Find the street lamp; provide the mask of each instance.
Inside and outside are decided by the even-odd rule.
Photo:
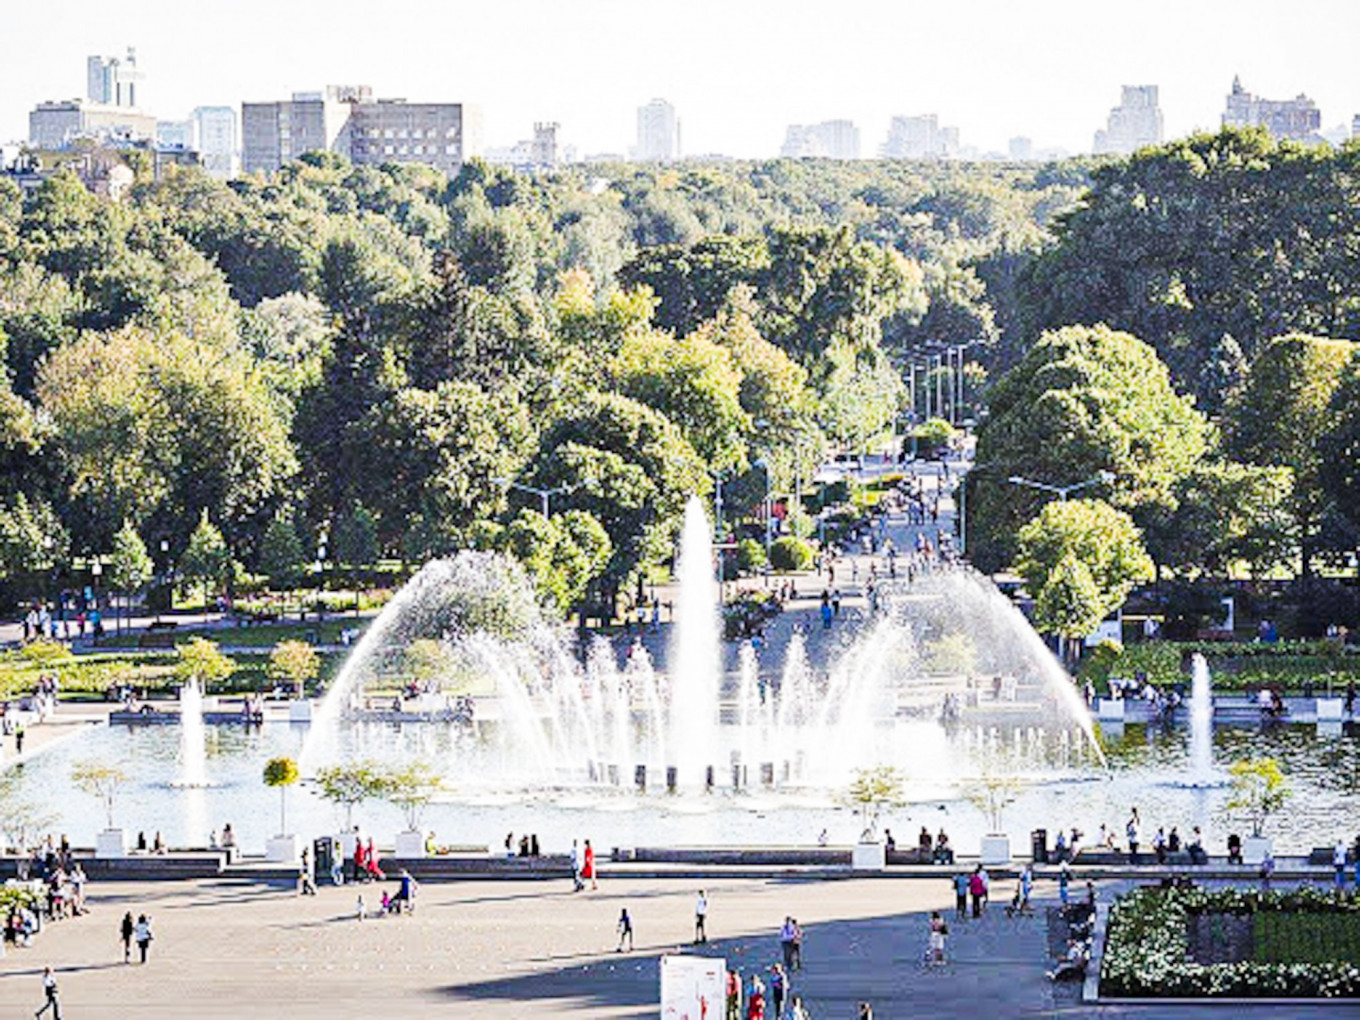
[[[101,603],[99,593],[100,578],[102,574],[103,570],[102,564],[96,556],[91,566],[91,571],[93,582],[94,605],[97,612],[100,612],[100,621],[102,624],[102,613],[100,610]],[[96,644],[98,636],[98,627],[95,631]]]
[[[550,496],[572,491],[576,486],[570,485],[551,488],[541,488],[517,482],[502,477],[498,477],[493,480],[510,488],[518,489],[539,496],[541,503],[541,514],[546,520],[549,516],[550,506]]]
[[[1066,501],[1070,494],[1081,489],[1097,484],[1111,484],[1115,478],[1114,473],[1107,470],[1102,470],[1094,477],[1081,482],[1065,486],[1056,486],[1013,475],[1007,479],[1010,484],[1031,488],[1056,494],[1061,501]]]

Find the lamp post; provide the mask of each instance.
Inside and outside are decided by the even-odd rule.
[[[102,574],[103,570],[102,564],[97,556],[91,566],[91,572],[93,580],[92,584],[94,597],[94,603],[96,611],[100,611],[101,602],[99,592],[100,578]],[[98,632],[98,627],[95,630],[95,638],[97,644]]]
[[[554,495],[568,492],[575,488],[574,484],[550,488],[542,488],[514,481],[504,478],[496,478],[492,480],[510,488],[517,489],[536,495],[540,498],[542,515],[546,520],[550,514],[550,497]]]
[[[1007,479],[1010,484],[1039,490],[1056,494],[1061,501],[1065,502],[1070,494],[1084,488],[1097,484],[1110,484],[1115,478],[1114,473],[1103,469],[1096,476],[1081,482],[1065,486],[1056,486],[1013,475]]]

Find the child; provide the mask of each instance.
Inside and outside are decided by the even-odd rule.
[[[938,911],[933,911],[930,918],[928,951],[927,958],[929,963],[935,965],[943,965],[945,961],[945,940],[948,933],[947,925]]]
[[[356,907],[356,920],[363,921],[366,915],[366,908],[363,895],[360,893],[357,898]]]

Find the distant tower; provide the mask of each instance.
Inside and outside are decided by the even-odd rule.
[[[1155,85],[1123,86],[1121,104],[1111,110],[1107,123],[1107,129],[1096,133],[1094,147],[1095,154],[1109,153],[1127,155],[1143,147],[1160,144],[1163,139],[1163,118],[1159,106],[1159,88]]]
[[[680,158],[680,128],[675,108],[664,99],[654,99],[637,111],[637,143],[635,155],[637,160],[647,162],[667,162]]]
[[[1269,100],[1244,91],[1239,78],[1234,76],[1232,92],[1228,95],[1222,121],[1224,127],[1264,126],[1275,138],[1308,141],[1317,140],[1320,127],[1320,112],[1312,99],[1302,94],[1291,100]]]
[[[135,49],[129,46],[124,59],[94,55],[87,58],[87,98],[92,102],[104,105],[132,108],[138,106],[138,86],[144,77],[137,69]]]
[[[534,133],[532,145],[531,161],[534,166],[552,168],[558,166],[558,148],[557,135],[560,125],[556,122],[539,122],[534,124]]]

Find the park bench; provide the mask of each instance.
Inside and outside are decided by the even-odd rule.
[[[175,635],[171,632],[159,631],[144,633],[138,637],[137,647],[144,650],[151,649],[173,649],[175,645]]]
[[[167,620],[155,619],[147,627],[148,632],[160,632],[173,631],[178,628],[178,622],[174,620]]]
[[[904,849],[894,849],[886,853],[886,863],[890,865],[926,865],[934,863],[933,851],[928,851],[917,846]]]
[[[1333,862],[1334,847],[1312,848],[1308,858],[1308,864],[1318,866],[1331,866]],[[1347,856],[1347,863],[1353,863],[1356,859],[1354,849],[1348,849]]]

